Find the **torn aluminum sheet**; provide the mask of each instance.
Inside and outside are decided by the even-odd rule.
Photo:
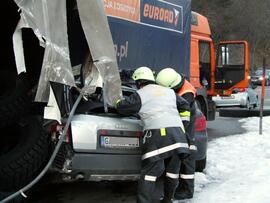
[[[49,85],[48,81],[56,82],[72,86],[75,86],[75,83],[70,63],[67,32],[66,5],[66,1],[64,0],[57,1],[51,0],[43,0],[39,1],[31,0],[14,0],[21,9],[21,18],[24,26],[32,28],[39,40],[41,44],[45,42],[45,52],[38,88],[35,100],[42,102],[47,102],[49,97]],[[104,101],[112,106],[114,101],[122,97],[121,84],[113,43],[102,1],[98,0],[93,1],[83,0],[78,1],[78,8],[83,29],[85,33],[90,50],[94,63],[102,77],[104,96]],[[92,93],[93,89],[93,82],[89,82],[89,87],[82,88],[87,94]],[[22,64],[24,63],[21,58],[17,60]],[[21,32],[17,32],[16,38],[20,40],[18,36]],[[23,53],[23,50],[20,45],[13,47],[19,47]],[[26,68],[22,65],[22,70]],[[20,30],[23,26],[18,27]],[[98,80],[100,83],[100,75]]]
[[[13,36],[13,47],[15,58],[16,65],[17,69],[17,73],[18,75],[23,72],[26,72],[25,62],[24,53],[23,45],[22,34],[22,28],[27,28],[27,26],[23,21],[23,19],[20,19],[18,23],[14,33]]]
[[[44,118],[46,119],[50,119],[58,121],[58,123],[62,124],[61,123],[61,113],[58,105],[53,91],[50,85],[49,88],[50,91],[48,103],[44,110]]]
[[[66,7],[66,0],[42,0],[38,1],[34,0],[15,0],[15,1],[21,10],[21,18],[24,23],[26,27],[30,27],[38,38],[41,44],[45,40],[45,52],[36,97],[34,101],[47,102],[49,97],[49,81],[57,82],[71,86],[75,86],[75,81],[72,73],[69,55],[68,41],[67,30]]]
[[[104,9],[103,1],[99,0],[95,0],[91,1],[87,0],[78,0],[77,3],[80,18],[81,22],[87,41],[91,54],[93,60],[95,65],[98,69],[101,76],[103,80],[103,88],[105,104],[106,103],[110,104],[108,105],[113,105],[113,102],[121,98],[122,96],[121,86],[121,82],[114,48],[112,38],[107,19]]]
[[[95,92],[97,86],[98,87],[103,87],[103,81],[98,69],[94,63],[90,54],[89,54],[84,63],[82,67],[82,75],[81,75],[84,87],[83,87],[81,91],[82,91],[84,95],[90,94]]]

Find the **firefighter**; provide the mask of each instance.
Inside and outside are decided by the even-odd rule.
[[[155,187],[157,178],[165,174],[164,187],[164,197],[162,201],[163,203],[172,202],[173,195],[178,183],[179,173],[181,161],[189,155],[189,149],[182,122],[177,110],[185,108],[189,111],[189,105],[183,98],[179,97],[170,89],[155,84],[154,76],[151,69],[147,67],[140,67],[134,71],[132,78],[135,82],[138,89],[135,93],[124,99],[117,101],[115,105],[118,112],[124,115],[130,115],[138,113],[142,121],[144,133],[142,148],[142,156],[141,177],[139,181],[138,188],[137,203],[149,203],[153,202]]]
[[[175,192],[174,198],[178,200],[185,199],[189,199],[193,197],[194,189],[194,184],[195,162],[195,154],[197,150],[195,143],[194,131],[195,127],[195,122],[196,106],[195,104],[196,90],[185,78],[182,74],[177,73],[174,69],[170,68],[165,68],[159,72],[156,78],[157,84],[167,87],[172,88],[177,94],[185,99],[189,103],[190,109],[190,113],[186,112],[180,113],[180,117],[184,120],[188,120],[190,122],[185,126],[186,134],[188,139],[191,155],[186,158],[181,165],[180,171],[180,175],[179,184]]]

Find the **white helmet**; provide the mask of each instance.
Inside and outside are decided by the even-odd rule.
[[[163,86],[171,88],[173,88],[180,84],[182,82],[183,78],[182,76],[173,69],[171,68],[166,68],[162,70],[158,73],[158,74],[156,78],[156,83]]]
[[[155,82],[155,79],[153,73],[151,69],[147,67],[140,67],[138,68],[134,71],[134,72],[132,76],[132,79],[136,81],[137,80],[146,80]]]

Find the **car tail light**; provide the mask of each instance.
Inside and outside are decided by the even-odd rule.
[[[245,92],[247,90],[245,88],[241,88],[240,87],[239,92]]]
[[[136,134],[137,137],[142,137],[143,136],[143,132],[141,131],[137,131]]]
[[[195,124],[195,132],[201,132],[206,130],[206,120],[205,116],[201,115],[203,116],[201,116],[197,118],[196,117]]]
[[[56,141],[63,132],[65,125],[66,124],[60,124],[56,123],[56,124],[51,125],[51,136],[52,140]],[[71,141],[71,130],[70,127],[67,131],[65,139],[65,142],[70,143]]]
[[[108,135],[108,131],[106,130],[101,130],[100,133],[100,135]]]

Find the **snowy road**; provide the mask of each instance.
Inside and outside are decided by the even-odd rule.
[[[270,203],[270,194],[269,190],[270,182],[270,175],[269,171],[270,163],[270,117],[265,117],[263,120],[263,126],[264,128],[263,135],[259,135],[257,125],[258,127],[259,118],[252,118],[242,119],[243,126],[247,131],[248,133],[216,139],[210,143],[209,142],[207,167],[204,174],[202,173],[196,173],[196,191],[193,200],[185,201],[188,203],[223,203],[227,202],[234,203]]]
[[[184,201],[187,203],[238,203],[242,202],[259,203],[270,203],[270,197],[269,189],[270,183],[270,175],[269,171],[270,163],[270,117],[265,117],[263,126],[264,128],[264,135],[258,135],[258,118],[248,118],[239,120],[246,133],[237,135],[223,137],[210,141],[207,154],[208,158],[207,167],[204,173],[196,173],[196,181],[195,194],[192,200]],[[62,184],[50,184],[45,187],[39,188],[31,195],[33,197],[27,202],[36,203],[59,202],[74,203],[78,202],[83,203],[97,202],[104,203],[116,203],[120,202],[131,203],[135,203],[136,191],[136,183],[132,182],[128,183],[110,183],[84,183]],[[224,124],[228,127],[237,121],[217,118],[219,122]],[[213,122],[212,128],[215,127]]]
[[[270,109],[270,87],[268,86],[266,86],[265,89],[265,97],[264,104],[265,108]],[[262,94],[261,90],[261,86],[259,86],[255,89],[255,93],[256,91],[259,97],[259,104],[261,101],[261,94]]]

